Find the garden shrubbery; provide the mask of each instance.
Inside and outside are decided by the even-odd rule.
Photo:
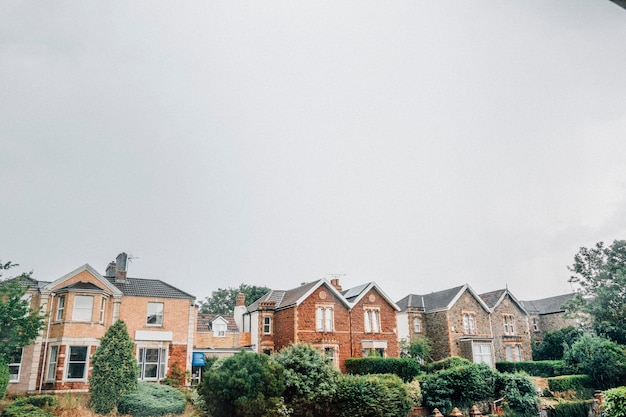
[[[496,369],[501,372],[515,373],[516,372],[524,372],[530,375],[548,378],[560,375],[562,375],[564,364],[563,360],[544,360],[540,361],[505,362],[496,362]]]
[[[550,391],[555,392],[564,392],[571,391],[576,392],[577,396],[582,397],[590,397],[593,393],[592,385],[589,376],[584,374],[582,375],[566,375],[549,378],[547,380]]]
[[[50,395],[41,395],[37,396],[22,397],[16,400],[2,410],[2,417],[55,417],[52,413],[45,410],[57,405],[58,401],[57,397]]]
[[[341,417],[350,417],[357,415],[364,417],[389,417],[406,416],[412,405],[407,387],[397,375],[341,375],[334,404],[334,416]]]
[[[626,417],[626,386],[610,389],[604,392],[604,408],[606,417]]]
[[[420,366],[416,359],[410,358],[392,358],[370,357],[364,357],[362,358],[351,358],[346,360],[346,366],[348,373],[357,375],[376,374],[394,374],[398,376],[405,382],[410,382],[420,374]]]
[[[2,399],[3,398],[7,388],[10,378],[10,374],[8,365],[2,357],[0,355],[0,399]]]
[[[180,414],[184,412],[186,404],[186,399],[183,393],[175,388],[166,385],[162,385],[154,383],[138,382],[137,389],[134,393],[124,395],[119,401],[118,410],[119,414],[129,414],[135,417],[155,417],[173,414]]]

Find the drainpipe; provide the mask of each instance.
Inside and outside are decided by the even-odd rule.
[[[46,333],[44,349],[42,361],[42,366],[38,392],[41,394],[43,381],[46,369],[46,360],[49,342],[49,333],[51,325],[51,318],[53,313],[52,310],[55,293],[51,291],[48,304],[49,306],[49,313],[47,326]]]

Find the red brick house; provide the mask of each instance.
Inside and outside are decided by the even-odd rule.
[[[528,313],[520,302],[512,295],[508,289],[502,289],[479,295],[491,310],[491,319],[494,342],[494,353],[496,361],[502,361],[515,362],[528,360],[532,360],[532,354],[531,341],[529,327],[529,317]]]
[[[459,356],[477,363],[488,363],[491,367],[495,364],[494,359],[493,336],[490,319],[490,310],[483,300],[468,284],[462,286],[422,295],[411,294],[396,303],[401,311],[397,314],[398,320],[398,338],[410,340],[418,335],[423,335],[432,341],[432,360],[438,360],[451,356]]]
[[[352,357],[359,357],[374,351],[384,356],[399,356],[397,337],[395,332],[397,307],[374,282],[342,292],[339,280],[333,279],[331,283],[324,278],[289,290],[272,290],[249,306],[240,319],[234,319],[243,323],[243,332],[250,332],[252,345],[255,351],[269,354],[295,342],[309,343],[323,351],[332,358],[340,369],[345,370],[345,360]]]
[[[30,280],[28,291],[32,308],[48,315],[45,327],[32,345],[24,347],[11,369],[11,379],[7,393],[37,392],[41,391],[54,392],[70,390],[87,391],[91,368],[90,360],[106,330],[117,320],[124,320],[136,347],[135,352],[140,368],[139,380],[161,381],[175,363],[184,370],[190,369],[196,316],[195,297],[158,280],[126,277],[126,265],[127,257],[123,252],[108,267],[104,277],[87,263],[53,282]]]

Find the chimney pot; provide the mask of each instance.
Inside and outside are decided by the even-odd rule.
[[[236,297],[235,307],[236,306],[244,306],[245,308],[245,294],[241,293],[239,293]]]
[[[335,278],[331,279],[331,285],[332,285],[340,292],[342,291],[342,287],[339,282],[339,280],[338,278]]]

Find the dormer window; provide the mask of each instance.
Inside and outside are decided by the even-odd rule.
[[[214,337],[225,337],[226,335],[227,326],[226,323],[220,322],[214,322],[213,325],[213,331]]]

